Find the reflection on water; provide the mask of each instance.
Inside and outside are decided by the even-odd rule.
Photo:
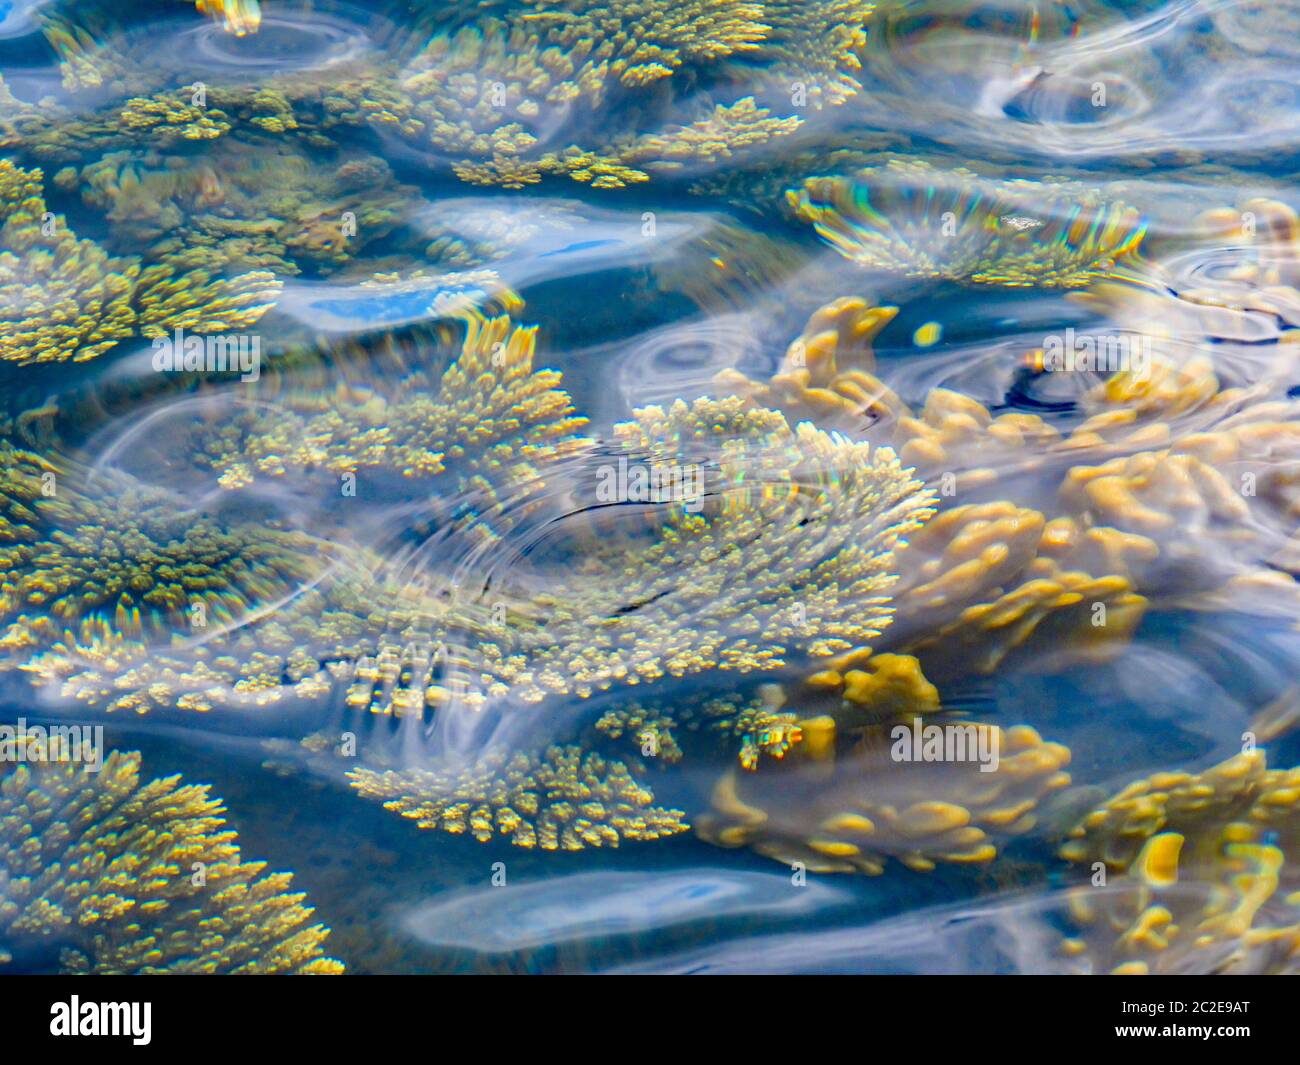
[[[1292,190],[1300,4],[1249,0],[937,2],[513,0],[481,4],[212,0],[0,2],[0,970],[34,971],[1283,972],[1298,958],[1300,563],[1300,205]],[[92,912],[95,898],[127,887],[121,913]]]

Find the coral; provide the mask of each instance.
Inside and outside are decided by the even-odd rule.
[[[884,167],[868,168],[851,177],[814,177],[787,194],[798,218],[813,225],[821,237],[847,258],[871,269],[914,277],[940,278],[975,284],[1077,288],[1101,278],[1118,262],[1135,253],[1145,234],[1145,225],[1134,208],[1102,200],[1099,192],[1070,185],[1015,181],[992,184],[961,168],[946,174],[920,162],[892,161]]]
[[[463,480],[499,478],[520,486],[536,479],[536,471],[583,446],[576,433],[586,421],[576,415],[557,371],[534,368],[536,328],[517,326],[507,317],[487,318],[468,308],[456,314],[464,323],[464,338],[453,358],[447,358],[445,345],[421,336],[387,339],[373,349],[357,342],[335,352],[335,369],[347,374],[349,362],[364,378],[337,383],[334,397],[315,390],[279,395],[275,379],[263,378],[270,405],[258,407],[216,426],[200,428],[193,453],[218,474],[220,483],[227,488],[243,487],[262,477],[317,470],[334,474],[378,471],[409,478],[430,479],[453,469]],[[390,371],[376,374],[376,365]]]
[[[362,768],[348,773],[354,787],[365,797],[383,801],[386,808],[417,822],[420,828],[439,829],[454,834],[470,833],[482,843],[501,835],[518,847],[573,851],[589,847],[617,846],[624,840],[652,840],[686,831],[682,811],[653,806],[653,793],[634,778],[626,765],[574,747],[551,746],[539,754],[490,755],[474,766],[446,771],[417,769],[377,772]]]
[[[1147,559],[1144,566],[1134,568],[1142,585],[1153,588],[1167,585],[1175,573],[1192,579],[1193,587],[1218,577],[1235,556],[1255,554],[1256,535],[1249,525],[1247,501],[1221,473],[1192,454],[1172,454],[1167,451],[1148,451],[1111,460],[1097,466],[1071,467],[1061,487],[1061,500],[1085,527],[1107,527],[1129,538]],[[1222,548],[1212,565],[1207,565],[1206,542],[1214,542]]]
[[[611,455],[606,474],[637,463],[662,471],[699,471],[699,459],[717,455],[717,469],[694,497],[666,488],[651,522],[639,528],[608,527],[587,517],[566,551],[579,553],[582,561],[553,574],[547,592],[528,597],[524,574],[508,574],[501,583],[506,600],[529,601],[537,619],[509,617],[510,642],[480,644],[488,689],[501,682],[524,699],[539,700],[548,692],[587,695],[617,683],[636,684],[708,670],[769,670],[862,647],[889,624],[892,555],[896,545],[929,516],[932,497],[905,472],[892,452],[832,437],[804,423],[793,430],[777,412],[746,410],[740,400],[701,400],[689,406],[680,400],[671,409],[645,408],[615,431],[623,460]],[[614,507],[608,521],[640,511]],[[512,580],[521,582],[520,594],[512,594]]]
[[[777,118],[766,108],[757,105],[752,97],[745,97],[728,106],[717,104],[711,113],[690,125],[638,137],[629,148],[620,152],[620,163],[653,163],[652,169],[676,167],[689,160],[711,163],[794,131],[802,121],[795,117]]]
[[[183,100],[178,101],[170,94],[158,98],[137,97],[128,100],[120,115],[120,122],[126,129],[149,134],[151,138],[164,142],[174,139],[195,140],[212,140],[228,132],[231,127],[224,113],[216,109],[201,108]]]
[[[1294,890],[1293,875],[1284,868],[1284,858],[1300,841],[1296,808],[1300,798],[1300,770],[1268,770],[1262,750],[1235,756],[1201,773],[1164,772],[1129,785],[1077,824],[1060,853],[1072,863],[1106,866],[1106,883],[1071,891],[1071,914],[1078,932],[1062,944],[1063,953],[1094,970],[1127,973],[1195,971],[1242,972],[1295,971],[1300,951],[1300,918],[1294,893],[1283,899],[1278,891]]]
[[[1149,839],[1163,832],[1177,832],[1213,850],[1225,842],[1264,842],[1265,835],[1283,832],[1284,845],[1297,840],[1300,822],[1296,817],[1296,805],[1300,798],[1300,770],[1268,770],[1265,752],[1255,750],[1232,757],[1200,773],[1181,771],[1159,773],[1130,784],[1086,816],[1070,831],[1070,840],[1062,848],[1062,856],[1075,863],[1102,861],[1111,869],[1123,872],[1130,868]]]
[[[694,739],[700,735],[725,742],[728,752],[736,751],[739,762],[746,769],[755,769],[761,756],[782,758],[801,738],[794,713],[785,711],[786,695],[783,686],[773,683],[760,684],[755,695],[736,693],[702,699],[668,700],[644,706],[635,702],[605,712],[595,725],[595,731],[614,740],[624,738],[644,756],[660,759],[669,764],[680,762],[686,756],[677,737]]]
[[[898,556],[900,580],[896,593],[902,631],[893,634],[895,644],[918,656],[930,675],[944,677],[967,671],[990,673],[1009,655],[1033,641],[1041,647],[1059,643],[1078,651],[1090,647],[1102,651],[1121,646],[1139,624],[1147,603],[1129,578],[1111,570],[1109,565],[1135,556],[1101,535],[1100,546],[1113,550],[1088,552],[1099,542],[1047,521],[1036,511],[1000,501],[951,507],[937,515]],[[1098,578],[1079,567],[1088,562],[1107,566]]]
[[[780,410],[793,422],[808,420],[826,430],[837,430],[857,437],[879,421],[894,421],[908,408],[870,372],[876,368],[871,343],[897,314],[897,307],[873,307],[865,298],[843,297],[824,306],[811,316],[800,337],[789,345],[781,366],[768,382],[756,382],[735,370],[722,371],[714,379],[715,386],[725,393],[738,396],[753,406]]]
[[[891,856],[916,871],[931,871],[939,862],[986,863],[996,857],[998,839],[1027,832],[1035,826],[1034,808],[1043,797],[1068,785],[1069,750],[1058,744],[1046,743],[1027,725],[1004,730],[981,723],[948,727],[963,729],[968,758],[954,761],[901,761],[894,757],[883,729],[854,732],[852,744],[843,744],[831,717],[800,719],[805,738],[783,761],[765,763],[754,775],[729,771],[714,789],[711,812],[697,820],[697,833],[707,841],[723,847],[747,846],[782,862],[800,862],[810,872],[859,872],[880,874]],[[995,771],[985,773],[973,755],[977,748],[998,754]]]
[[[1059,439],[1058,432],[1037,415],[1016,411],[994,417],[976,400],[948,389],[934,388],[927,395],[924,407],[918,415],[904,414],[899,420],[894,437],[903,460],[925,471],[952,474],[956,489],[976,488],[990,484],[1010,471],[1026,469],[1038,463],[1043,452],[1051,449]]]
[[[759,51],[762,75],[780,84],[784,92],[816,109],[843,104],[863,89],[858,75],[863,65],[859,55],[866,42],[866,28],[877,5],[875,0],[763,0],[762,20],[769,27]]]
[[[47,459],[33,452],[18,448],[6,440],[0,440],[0,546],[31,542],[39,539],[42,533],[37,504],[43,498],[48,496],[50,488],[57,486],[58,467]]]
[[[0,188],[5,192],[0,239],[0,359],[23,363],[93,359],[132,335],[161,336],[180,326],[197,333],[245,328],[258,320],[278,295],[280,285],[270,273],[251,272],[232,279],[215,279],[205,270],[179,270],[175,264],[142,265],[137,258],[111,258],[94,241],[78,239],[62,217],[48,212],[40,191],[41,171],[24,171],[5,160],[0,160]]]
[[[398,126],[407,134],[422,134],[438,148],[471,156],[463,165],[477,168],[490,159],[511,185],[522,181],[515,163],[539,142],[547,116],[581,101],[591,108],[602,103],[613,86],[635,89],[671,75],[682,63],[711,60],[752,47],[764,35],[760,4],[692,0],[686,4],[649,3],[632,6],[615,0],[564,0],[521,10],[504,20],[487,16],[475,25],[436,34],[406,68],[388,108],[368,101],[363,88],[358,101],[347,100],[353,87],[340,85],[334,107],[342,113],[357,107],[373,123]]]
[[[0,624],[4,631],[0,644],[10,649],[47,647],[60,637],[60,626],[100,617],[122,634],[203,635],[203,629],[228,625],[260,605],[277,600],[309,578],[320,566],[319,543],[309,536],[192,513],[166,492],[136,484],[125,476],[106,473],[89,482],[83,470],[22,456],[6,447],[6,458],[22,459],[7,471],[4,526],[10,533],[0,544]]]
[[[840,697],[840,705],[828,711],[841,728],[937,712],[940,708],[939,692],[922,671],[918,659],[910,655],[882,653],[870,655],[865,661],[846,662],[841,669],[822,670],[806,678],[801,703],[809,702],[809,693],[831,693]]]
[[[110,257],[92,241],[78,239],[62,218],[48,213],[41,191],[41,171],[25,171],[0,158],[0,221],[0,359],[25,363],[94,358],[133,334],[136,316],[130,301],[139,276],[139,263]]]
[[[749,405],[779,409],[793,421],[810,420],[822,429],[840,431],[859,439],[878,427],[886,430],[902,461],[924,473],[951,474],[962,489],[992,484],[1008,467],[1025,468],[1058,443],[1061,435],[1038,416],[1017,411],[994,418],[978,401],[949,389],[933,388],[927,393],[925,406],[918,415],[876,375],[872,341],[899,313],[895,306],[875,306],[862,297],[841,297],[814,311],[800,336],[791,343],[777,372],[768,381],[756,381],[733,369],[720,372],[712,381],[717,391],[741,397]]]
[[[305,894],[289,892],[291,874],[264,874],[265,863],[243,861],[234,831],[226,827],[222,802],[209,798],[206,786],[184,785],[177,776],[140,782],[140,754],[112,752],[96,774],[71,761],[32,761],[0,774],[0,945],[5,959],[51,944],[61,947],[60,968],[73,973],[341,973],[343,965],[321,954],[328,929],[308,922],[314,911],[303,904]]]
[[[648,756],[662,758],[664,762],[671,764],[682,761],[683,753],[674,736],[673,729],[676,723],[672,717],[644,709],[634,703],[624,708],[607,711],[594,725],[595,730],[613,740],[618,740],[626,736],[629,740],[644,751],[649,750]]]
[[[108,153],[76,174],[84,202],[104,212],[112,227],[113,239],[156,260],[187,269],[269,269],[285,275],[299,274],[305,267],[342,266],[370,244],[390,238],[419,200],[415,188],[397,183],[388,164],[375,156],[337,154],[329,166],[292,147],[234,138],[204,154],[202,162],[150,148]]]

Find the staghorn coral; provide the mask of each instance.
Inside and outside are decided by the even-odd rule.
[[[392,337],[375,346],[348,344],[336,353],[336,368],[346,371],[351,362],[363,379],[337,383],[334,397],[314,390],[278,395],[278,381],[263,378],[271,409],[259,406],[217,425],[200,428],[193,453],[229,488],[244,487],[258,478],[319,470],[335,474],[371,471],[419,479],[434,478],[451,469],[460,479],[482,485],[495,477],[521,486],[535,479],[538,470],[584,446],[576,433],[586,421],[576,415],[557,371],[534,368],[536,328],[515,325],[507,316],[488,318],[470,309],[454,312],[464,322],[464,336],[453,358],[447,358],[446,346],[419,335],[404,340]],[[374,374],[374,363],[388,363],[392,373]]]
[[[63,218],[48,212],[40,190],[41,171],[26,171],[0,159],[0,190],[4,192],[0,235],[0,360],[28,363],[92,359],[132,336],[160,337],[179,326],[195,332],[216,332],[244,328],[256,322],[277,296],[280,285],[271,274],[254,271],[232,279],[215,279],[207,270],[178,270],[175,264],[142,265],[138,258],[112,258],[92,241],[79,239]]]
[[[291,147],[234,138],[204,155],[202,162],[150,148],[109,152],[68,179],[80,184],[83,202],[104,212],[117,243],[143,252],[149,259],[193,269],[270,269],[282,275],[298,274],[306,267],[339,267],[372,243],[388,239],[403,222],[417,196],[415,188],[397,183],[388,164],[375,156],[339,154],[329,167]]]
[[[6,445],[4,509],[0,521],[7,534],[0,541],[0,647],[28,652],[56,644],[63,626],[100,618],[124,636],[202,634],[206,628],[230,625],[256,608],[284,596],[320,569],[319,542],[306,535],[190,512],[168,493],[133,482],[124,475],[105,473],[90,481],[78,467],[25,454]]]
[[[773,118],[769,109],[757,105],[753,97],[745,97],[730,105],[716,104],[711,113],[690,125],[640,136],[627,148],[618,153],[621,164],[645,164],[659,170],[681,167],[685,161],[712,163],[719,159],[726,159],[748,148],[791,133],[799,126],[801,120],[795,117]]]
[[[1283,864],[1300,840],[1296,808],[1300,798],[1300,770],[1267,770],[1264,752],[1255,750],[1233,757],[1201,773],[1165,772],[1132,783],[1088,815],[1073,829],[1061,855],[1075,864],[1103,863],[1110,874],[1102,886],[1074,888],[1069,897],[1077,934],[1061,943],[1062,953],[1093,970],[1127,973],[1198,971],[1234,972],[1295,971],[1300,953],[1300,918],[1294,893],[1284,899],[1280,893],[1294,890],[1294,877]]]
[[[321,953],[329,929],[308,922],[314,911],[303,904],[305,894],[289,892],[291,873],[264,874],[265,863],[243,861],[234,831],[226,827],[222,802],[209,798],[206,786],[183,785],[177,775],[141,783],[139,753],[112,752],[96,774],[71,761],[36,761],[7,769],[0,778],[0,958],[9,960],[29,949],[61,946],[60,969],[75,973],[340,973],[344,966]]]
[[[763,64],[758,73],[778,84],[784,92],[816,109],[844,104],[863,89],[858,75],[862,68],[861,53],[867,41],[866,29],[877,6],[875,0],[762,0],[762,19],[768,28],[758,54]]]
[[[344,79],[323,92],[319,102],[327,123],[366,124],[428,146],[451,157],[453,172],[467,183],[520,188],[540,182],[545,174],[562,175],[594,187],[616,188],[649,180],[644,166],[676,170],[688,159],[708,164],[792,131],[801,122],[797,117],[777,118],[748,96],[727,103],[711,100],[705,117],[682,125],[664,124],[672,94],[649,91],[683,67],[716,66],[727,58],[759,50],[770,28],[762,19],[765,4],[693,0],[689,3],[626,3],[621,0],[543,0],[500,15],[487,13],[471,24],[441,27],[390,76]],[[618,126],[634,132],[609,137],[607,121],[595,123],[595,116],[618,115]],[[623,100],[634,101],[624,117]]]
[[[111,258],[91,240],[79,240],[63,219],[48,213],[41,191],[41,171],[23,171],[7,160],[0,159],[0,323],[0,359],[24,363],[94,358],[133,334],[136,318],[130,299],[138,282],[139,264],[130,260]]]
[[[15,446],[7,440],[0,440],[0,546],[34,542],[42,536],[42,522],[38,512],[38,502],[48,496],[50,488],[57,486],[58,466],[45,457]]]
[[[475,24],[437,33],[408,64],[386,106],[369,101],[364,86],[339,86],[330,105],[341,114],[357,109],[369,121],[425,137],[442,150],[468,154],[477,166],[493,159],[496,168],[507,167],[538,144],[547,116],[580,102],[589,107],[601,105],[612,88],[636,89],[670,75],[683,63],[712,60],[753,46],[764,32],[759,4],[694,0],[684,5],[657,2],[633,6],[613,0],[564,0],[532,5],[501,19],[487,16]]]
[[[962,725],[970,753],[980,744],[999,753],[996,770],[984,774],[977,759],[925,762],[895,760],[883,729],[857,730],[845,744],[831,717],[800,719],[805,738],[784,761],[767,763],[754,775],[729,771],[714,788],[711,812],[697,820],[697,833],[706,841],[725,847],[748,846],[781,862],[801,862],[809,871],[882,873],[890,856],[916,871],[931,871],[939,862],[986,863],[996,857],[998,839],[1028,832],[1035,824],[1033,809],[1044,796],[1068,785],[1069,750],[1058,744],[1046,743],[1027,725],[1005,730],[982,724]]]
[[[43,652],[27,664],[33,674],[84,701],[140,710],[171,701],[202,710],[219,703],[260,704],[288,697],[320,699],[343,687],[347,707],[387,714],[421,713],[449,701],[477,708],[498,697],[534,702],[555,694],[592,692],[708,671],[768,672],[861,649],[889,624],[892,553],[899,541],[928,517],[931,499],[888,452],[828,437],[806,425],[793,431],[779,414],[746,412],[738,402],[701,401],[666,412],[652,407],[618,430],[619,449],[634,459],[649,452],[688,460],[699,449],[723,453],[716,489],[698,511],[680,500],[630,523],[635,507],[589,512],[572,528],[556,522],[548,543],[498,575],[489,600],[447,582],[413,579],[362,553],[265,620],[254,618],[187,651],[153,651],[86,626],[43,634]],[[490,534],[479,506],[453,527],[479,543]],[[519,477],[502,465],[516,515],[532,473]],[[767,707],[774,732],[755,749],[779,745],[777,707]],[[466,461],[481,462],[482,444],[470,436]],[[748,718],[741,734],[762,731],[760,715]],[[535,442],[525,458],[543,457]]]
[[[1146,233],[1136,209],[1101,199],[1101,192],[1072,185],[1015,181],[992,184],[961,168],[945,174],[922,162],[892,160],[883,167],[868,168],[851,177],[814,177],[787,193],[792,210],[843,256],[873,270],[969,283],[1018,287],[1079,288],[1105,275],[1115,263],[1134,254]]]
[[[501,835],[518,847],[573,851],[591,847],[617,847],[621,841],[652,840],[686,831],[682,811],[653,806],[653,793],[634,778],[626,765],[574,747],[551,746],[539,754],[489,755],[480,763],[460,770],[440,771],[417,769],[377,772],[363,768],[349,772],[350,781],[362,796],[383,801],[386,808],[417,822],[421,828],[471,834],[482,843]]]

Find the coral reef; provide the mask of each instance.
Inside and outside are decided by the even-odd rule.
[[[794,429],[776,412],[747,410],[738,399],[643,409],[615,431],[624,459],[613,457],[603,468],[613,475],[620,461],[654,465],[657,470],[702,471],[696,460],[717,454],[717,468],[696,491],[683,481],[661,498],[648,528],[586,523],[568,547],[581,549],[582,565],[556,575],[551,588],[530,600],[540,620],[509,616],[510,643],[483,642],[478,651],[489,665],[488,685],[503,683],[523,699],[539,700],[548,692],[586,695],[618,683],[634,684],[709,670],[765,671],[860,648],[889,624],[892,555],[896,545],[929,516],[932,499],[905,471],[892,452],[835,438],[806,424]],[[508,576],[502,587],[507,600],[528,598],[514,593]]]
[[[107,974],[170,973],[340,973],[344,966],[321,953],[328,929],[309,922],[314,911],[304,904],[305,894],[290,892],[291,874],[265,873],[266,863],[243,861],[235,832],[226,827],[222,802],[209,798],[206,786],[185,785],[175,776],[142,783],[139,754],[112,752],[96,774],[71,761],[46,760],[8,767],[0,777],[0,957],[11,962],[28,951],[60,947],[59,965],[63,972]]]
[[[58,639],[62,626],[100,617],[124,635],[199,635],[231,624],[257,607],[285,596],[319,569],[318,542],[305,535],[190,513],[166,492],[136,484],[119,473],[88,481],[85,471],[45,462],[41,478],[36,480],[37,462],[9,448],[7,456],[23,463],[11,469],[9,483],[22,494],[7,495],[3,526],[12,532],[0,546],[0,607],[1,645],[10,650],[48,647]]]

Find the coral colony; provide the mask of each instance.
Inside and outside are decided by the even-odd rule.
[[[896,5],[845,0],[538,0],[493,5],[373,4],[373,37],[277,0],[161,0],[133,5],[67,0],[41,10],[39,36],[58,63],[46,100],[6,69],[0,91],[0,673],[10,713],[0,756],[0,972],[39,964],[74,973],[341,973],[357,936],[334,940],[290,875],[244,857],[222,801],[132,750],[96,747],[41,717],[53,706],[97,739],[132,721],[269,730],[264,747],[397,830],[460,836],[441,845],[562,863],[584,849],[713,844],[722,863],[740,847],[811,875],[938,878],[937,870],[1069,885],[1068,918],[1040,967],[1085,972],[1300,971],[1300,769],[1270,766],[1300,714],[1273,713],[1237,753],[1176,750],[1147,776],[1072,757],[1052,717],[986,716],[968,693],[1028,666],[1108,669],[1169,613],[1299,615],[1300,409],[1287,356],[1300,308],[1300,217],[1279,195],[1241,195],[1231,178],[1188,151],[1189,202],[1171,205],[1156,182],[1108,182],[1075,165],[1005,168],[970,161],[939,137],[925,157],[872,127],[873,108],[906,81],[882,78],[875,50]],[[635,201],[662,188],[755,213],[781,238],[721,227],[683,238],[693,277],[655,263],[653,277],[703,309],[731,306],[763,278],[783,283],[800,320],[777,318],[673,394],[608,416],[609,398],[565,352],[583,310],[555,316],[512,272],[528,247],[595,210],[625,210],[650,235],[670,224]],[[898,349],[942,345],[919,299],[1052,298],[1079,316],[1006,342],[992,388],[957,370],[919,381],[898,372]],[[192,64],[144,62],[156,43],[131,28],[137,15],[199,44]],[[314,63],[256,62],[271,33],[308,35]],[[468,192],[492,197],[477,229],[424,209]],[[326,328],[301,309],[316,300],[377,315],[353,330]],[[1011,77],[998,115],[1037,106],[1041,74]],[[540,196],[582,197],[532,227],[509,212]],[[1210,240],[1232,260],[1188,278],[1179,264]],[[1043,42],[1071,37],[1052,15],[1034,27]],[[1231,353],[1242,339],[1256,345],[1247,373]],[[601,242],[564,238],[570,256]]]

